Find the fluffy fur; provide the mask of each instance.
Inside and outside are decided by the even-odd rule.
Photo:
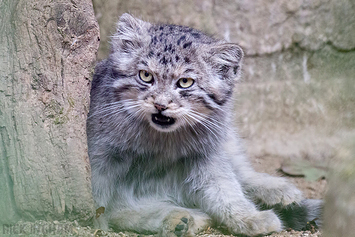
[[[98,228],[106,229],[110,226],[118,230],[127,230],[143,233],[158,233],[163,236],[190,236],[214,224],[225,226],[232,233],[237,234],[258,235],[281,230],[283,226],[278,216],[271,210],[260,211],[255,204],[260,202],[271,207],[277,204],[281,206],[301,202],[302,193],[285,179],[255,172],[247,160],[240,146],[240,142],[232,124],[233,93],[236,80],[240,77],[241,65],[243,54],[242,49],[237,45],[214,39],[192,28],[173,25],[154,25],[125,14],[119,20],[116,34],[112,37],[110,57],[97,65],[92,85],[90,112],[88,116],[87,127],[89,153],[92,171],[92,188],[97,207],[105,206],[105,213],[95,220]],[[173,119],[174,123],[164,126],[153,121],[153,116],[158,113],[165,119]],[[181,78],[191,78],[195,81],[191,87],[181,88],[178,83]],[[149,84],[140,78],[140,71],[149,73],[154,78]]]

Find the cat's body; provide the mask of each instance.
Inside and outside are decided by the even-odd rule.
[[[187,27],[171,25],[152,25],[125,14],[120,19],[117,32],[112,39],[112,51],[109,57],[97,66],[92,86],[90,112],[87,125],[89,153],[92,171],[92,185],[94,198],[98,207],[105,206],[105,213],[96,220],[99,228],[105,228],[109,225],[120,230],[128,230],[144,233],[158,233],[164,236],[179,236],[192,235],[212,224],[224,225],[233,233],[241,233],[249,235],[264,234],[282,229],[282,222],[272,210],[259,211],[253,202],[260,202],[269,206],[289,204],[302,201],[302,193],[284,179],[255,172],[246,159],[235,131],[232,127],[233,90],[235,82],[240,77],[240,69],[243,53],[239,46],[213,39],[198,31]]]

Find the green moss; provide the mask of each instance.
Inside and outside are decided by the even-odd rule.
[[[53,119],[53,123],[56,125],[64,124],[68,119],[67,115],[64,114],[64,107],[60,105],[60,103],[59,102],[55,100],[51,100],[47,105],[45,109],[45,113],[47,118]]]
[[[53,123],[56,125],[60,125],[66,123],[68,121],[68,117],[64,115],[65,116],[59,116],[54,119]]]
[[[64,123],[60,118],[56,118],[54,121],[54,124],[59,125],[59,124],[63,124]]]

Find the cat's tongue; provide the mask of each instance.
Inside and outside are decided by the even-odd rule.
[[[156,114],[152,114],[152,120],[155,124],[165,127],[172,125],[175,123],[175,119],[174,118],[165,116],[160,113]]]

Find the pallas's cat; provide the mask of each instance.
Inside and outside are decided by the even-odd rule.
[[[92,189],[97,208],[104,207],[105,211],[101,216],[96,218],[96,226],[103,229],[111,227],[117,230],[128,230],[140,233],[156,233],[162,236],[188,236],[193,235],[211,225],[222,225],[234,234],[258,235],[281,230],[284,225],[274,210],[259,210],[255,202],[270,207],[278,206],[279,208],[292,203],[302,203],[302,193],[285,179],[255,172],[245,156],[233,124],[233,96],[236,81],[240,78],[243,52],[239,45],[215,39],[197,30],[183,26],[160,24],[152,24],[135,18],[128,14],[123,14],[117,25],[117,31],[111,39],[111,52],[108,58],[97,65],[92,85],[90,110],[87,123],[89,154],[92,172]]]

